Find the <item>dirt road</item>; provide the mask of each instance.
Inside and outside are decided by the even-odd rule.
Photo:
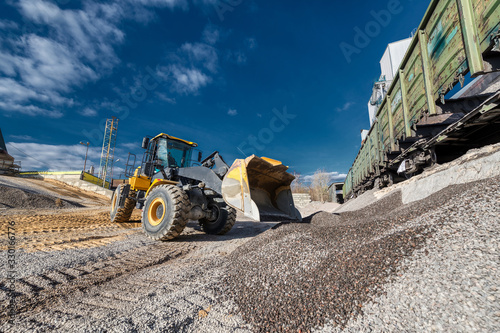
[[[138,327],[132,318],[140,316],[144,330],[174,330],[193,329],[193,318],[205,318],[216,303],[207,281],[217,281],[217,262],[251,238],[272,227],[276,223],[255,223],[240,218],[231,232],[224,236],[212,236],[204,234],[196,223],[190,222],[180,238],[169,242],[152,242],[144,236],[140,226],[140,211],[135,211],[130,223],[111,224],[107,208],[49,211],[44,212],[22,211],[0,217],[0,235],[6,239],[9,223],[15,222],[16,243],[15,247],[17,280],[13,291],[4,273],[0,282],[0,331],[46,331],[55,329],[65,331],[87,331],[107,329],[122,331]],[[231,323],[227,329],[232,331],[239,326],[238,319],[228,313],[226,318],[222,318],[214,326],[224,328],[224,319]],[[11,291],[15,297],[16,311],[15,318],[8,316],[8,308],[13,297]],[[0,263],[3,272],[7,272],[6,259]],[[2,253],[7,253],[7,243],[2,243]],[[13,325],[7,321],[14,318]],[[169,320],[157,320],[164,317]],[[149,324],[148,316],[152,318]]]

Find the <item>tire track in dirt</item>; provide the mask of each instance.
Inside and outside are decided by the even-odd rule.
[[[203,332],[232,332],[242,328],[243,323],[230,311],[217,316],[212,316],[212,309],[217,303],[217,296],[211,290],[211,283],[218,279],[218,275],[210,270],[219,264],[202,259],[188,259],[183,254],[174,259],[122,275],[98,285],[90,286],[84,290],[63,295],[19,316],[15,324],[15,332],[56,330],[71,331],[140,331],[185,332],[196,326],[194,331]],[[0,324],[0,330],[9,326]],[[248,332],[248,330],[240,330],[239,332]],[[205,274],[211,277],[207,280]]]
[[[127,251],[100,261],[77,267],[63,268],[41,274],[26,277],[16,280],[16,288],[15,292],[16,302],[19,306],[17,310],[17,316],[35,313],[44,309],[50,308],[50,304],[57,303],[57,299],[74,293],[79,294],[85,293],[87,289],[113,280],[124,275],[128,275],[182,257],[197,247],[191,243],[186,242],[172,243],[149,245]],[[8,295],[11,291],[8,287],[8,281],[4,280],[0,282],[0,324],[4,324],[9,319],[7,312],[9,303]],[[131,286],[127,285],[127,290]]]
[[[110,222],[108,213],[100,209],[82,211],[43,212],[36,215],[18,215],[0,216],[0,232],[4,231],[9,221],[16,221],[17,248],[35,258],[48,258],[50,263],[46,267],[21,276],[16,280],[15,289],[16,315],[13,327],[8,323],[9,281],[0,279],[0,331],[88,331],[93,327],[105,331],[124,325],[123,331],[150,329],[154,331],[178,331],[193,324],[200,313],[207,315],[211,307],[216,303],[215,296],[207,286],[207,275],[219,279],[213,269],[212,258],[226,255],[248,239],[270,228],[266,223],[237,224],[234,229],[238,232],[224,236],[205,235],[196,222],[191,222],[177,241],[151,243],[142,241],[138,212],[134,212],[132,223],[114,224]],[[68,260],[68,264],[53,265],[52,256],[64,256],[69,249],[98,248],[78,253],[78,261]],[[217,327],[234,327],[228,312],[225,324],[211,318]],[[50,251],[46,256],[36,257],[40,251]],[[120,243],[126,243],[133,247],[124,248]],[[130,237],[130,243],[122,242]]]
[[[44,251],[59,251],[69,249],[96,247],[107,245],[113,242],[125,239],[129,235],[139,232],[140,224],[139,212],[135,212],[131,222],[119,224],[110,222],[108,212],[87,212],[65,212],[58,214],[44,214],[27,216],[25,215],[12,215],[0,217],[0,237],[6,237],[8,228],[9,222],[14,221],[17,241],[16,247],[27,252]],[[1,244],[0,250],[7,250],[7,244]]]

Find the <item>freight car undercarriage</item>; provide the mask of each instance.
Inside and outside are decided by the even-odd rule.
[[[500,142],[500,91],[493,94],[475,96],[447,101],[443,104],[437,105],[441,114],[425,117],[412,128],[413,136],[397,142],[398,151],[390,152],[385,155],[385,163],[378,166],[377,170],[366,177],[361,184],[355,187],[349,197],[354,197],[372,188],[381,188],[406,179],[437,163],[446,163],[464,154],[469,150],[491,144]],[[464,110],[474,108],[469,113]]]
[[[432,0],[387,90],[377,106],[375,121],[366,135],[364,140],[344,183],[344,198],[349,199],[369,189],[386,186],[404,180],[436,163],[446,163],[460,156],[469,150],[500,141],[500,0]],[[474,80],[464,88],[467,74]],[[452,94],[461,98],[445,100],[446,96]],[[460,84],[463,89],[455,93]]]

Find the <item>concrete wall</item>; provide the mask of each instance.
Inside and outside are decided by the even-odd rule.
[[[52,173],[49,172],[45,173],[41,173],[37,174],[33,173],[27,174],[21,174],[22,177],[32,178],[53,179],[60,181],[67,184],[81,189],[86,191],[90,191],[111,198],[113,194],[113,191],[82,180],[80,179],[81,175],[81,172],[70,172],[66,173],[60,172],[56,172]]]
[[[304,207],[311,202],[311,198],[310,194],[306,193],[292,193],[293,197],[294,203],[296,207]]]

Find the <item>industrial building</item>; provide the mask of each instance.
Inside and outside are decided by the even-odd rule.
[[[342,182],[338,182],[336,183],[332,183],[328,188],[328,192],[332,202],[335,202],[341,204],[344,202],[343,193],[343,189],[344,183]]]
[[[12,156],[8,154],[7,148],[3,137],[1,129],[0,130],[0,175],[12,175],[18,173],[20,169],[20,164],[19,162],[15,162],[15,160]]]

